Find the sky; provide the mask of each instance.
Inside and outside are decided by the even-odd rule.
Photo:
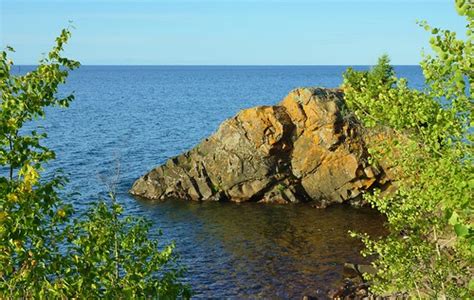
[[[0,0],[0,31],[1,47],[12,46],[16,51],[12,56],[16,64],[35,64],[50,48],[62,28],[69,26],[71,20],[75,30],[66,50],[68,57],[78,60],[84,65],[374,65],[379,56],[385,53],[389,54],[394,65],[410,65],[420,63],[422,47],[428,48],[429,34],[416,25],[416,20],[427,20],[430,24],[460,32],[465,33],[465,20],[456,14],[453,0],[239,0],[28,0]]]

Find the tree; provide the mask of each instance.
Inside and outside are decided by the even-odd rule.
[[[369,144],[369,152],[375,165],[387,160],[397,171],[396,192],[382,195],[379,190],[366,195],[366,199],[376,208],[387,216],[390,233],[379,241],[364,234],[359,234],[366,246],[363,255],[376,255],[373,264],[378,271],[375,275],[365,275],[372,283],[371,289],[377,293],[406,292],[417,297],[464,298],[474,295],[473,267],[474,234],[472,213],[474,194],[473,137],[474,132],[472,119],[474,76],[474,10],[469,1],[457,0],[456,7],[459,13],[467,19],[467,40],[458,39],[454,32],[431,27],[424,22],[419,24],[432,33],[430,43],[435,55],[425,55],[421,65],[426,82],[425,89],[420,91],[408,88],[406,79],[397,79],[385,55],[371,71],[359,72],[349,69],[344,76],[344,90],[347,104],[366,127],[370,127],[385,133],[389,138]]]
[[[12,48],[0,52],[0,168],[7,174],[0,177],[0,298],[39,297],[67,298],[72,297],[86,298],[93,297],[137,297],[150,296],[170,298],[182,297],[190,298],[189,288],[179,282],[183,270],[176,262],[172,244],[159,251],[157,241],[149,239],[150,222],[144,219],[122,216],[122,206],[115,200],[115,193],[111,190],[109,202],[99,201],[82,218],[78,218],[71,205],[63,202],[57,191],[67,183],[67,177],[55,176],[49,180],[42,178],[43,164],[55,157],[54,151],[42,145],[41,141],[47,135],[36,130],[27,133],[23,128],[26,123],[45,116],[45,108],[53,106],[67,107],[75,96],[57,97],[58,86],[66,81],[69,72],[79,67],[80,63],[62,56],[63,49],[71,34],[68,29],[64,29],[56,40],[55,45],[46,57],[42,59],[36,69],[24,75],[14,75],[11,71],[12,62],[7,55]]]

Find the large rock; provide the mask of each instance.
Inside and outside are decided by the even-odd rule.
[[[360,127],[345,109],[342,91],[337,89],[309,88],[300,88],[292,91],[282,102],[275,106],[264,106],[247,109],[222,123],[216,133],[203,141],[193,149],[168,161],[137,180],[130,191],[134,195],[150,199],[183,198],[193,200],[227,200],[237,202],[256,201],[281,203],[307,201],[315,201],[321,206],[337,202],[349,201],[355,203],[360,203],[361,193],[386,181],[384,174],[367,163],[367,153]]]

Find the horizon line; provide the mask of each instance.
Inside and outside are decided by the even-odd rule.
[[[81,67],[142,67],[319,67],[352,67],[350,66],[358,67],[373,66],[377,64],[80,64]],[[37,66],[40,64],[14,64],[11,66],[26,66],[24,67],[33,66]],[[421,66],[418,64],[392,64],[392,66]]]

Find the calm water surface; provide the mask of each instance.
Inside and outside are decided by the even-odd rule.
[[[161,228],[163,242],[175,241],[183,263],[188,267],[187,280],[192,286],[197,297],[260,297],[295,298],[325,290],[335,285],[342,277],[342,264],[347,261],[362,262],[358,253],[361,245],[346,234],[349,229],[377,234],[381,232],[383,221],[380,216],[367,209],[354,209],[344,206],[318,210],[302,205],[275,206],[254,204],[206,203],[192,203],[178,200],[159,203],[140,202],[126,194],[134,180],[165,160],[193,147],[202,139],[215,131],[220,123],[242,109],[258,105],[270,105],[279,102],[291,89],[302,86],[338,87],[342,80],[343,66],[279,67],[120,67],[84,66],[72,73],[62,92],[75,92],[76,99],[68,110],[54,109],[48,111],[46,120],[39,122],[49,134],[46,144],[56,151],[58,159],[47,166],[48,170],[63,169],[70,177],[68,192],[78,192],[82,195],[71,198],[79,212],[84,211],[88,204],[106,195],[104,180],[110,180],[118,165],[121,173],[116,186],[120,201],[125,207],[127,213],[151,218],[155,225],[154,234]],[[396,67],[399,74],[408,78],[413,87],[422,87],[421,74],[419,67]],[[19,71],[23,73],[31,68],[23,65]]]

